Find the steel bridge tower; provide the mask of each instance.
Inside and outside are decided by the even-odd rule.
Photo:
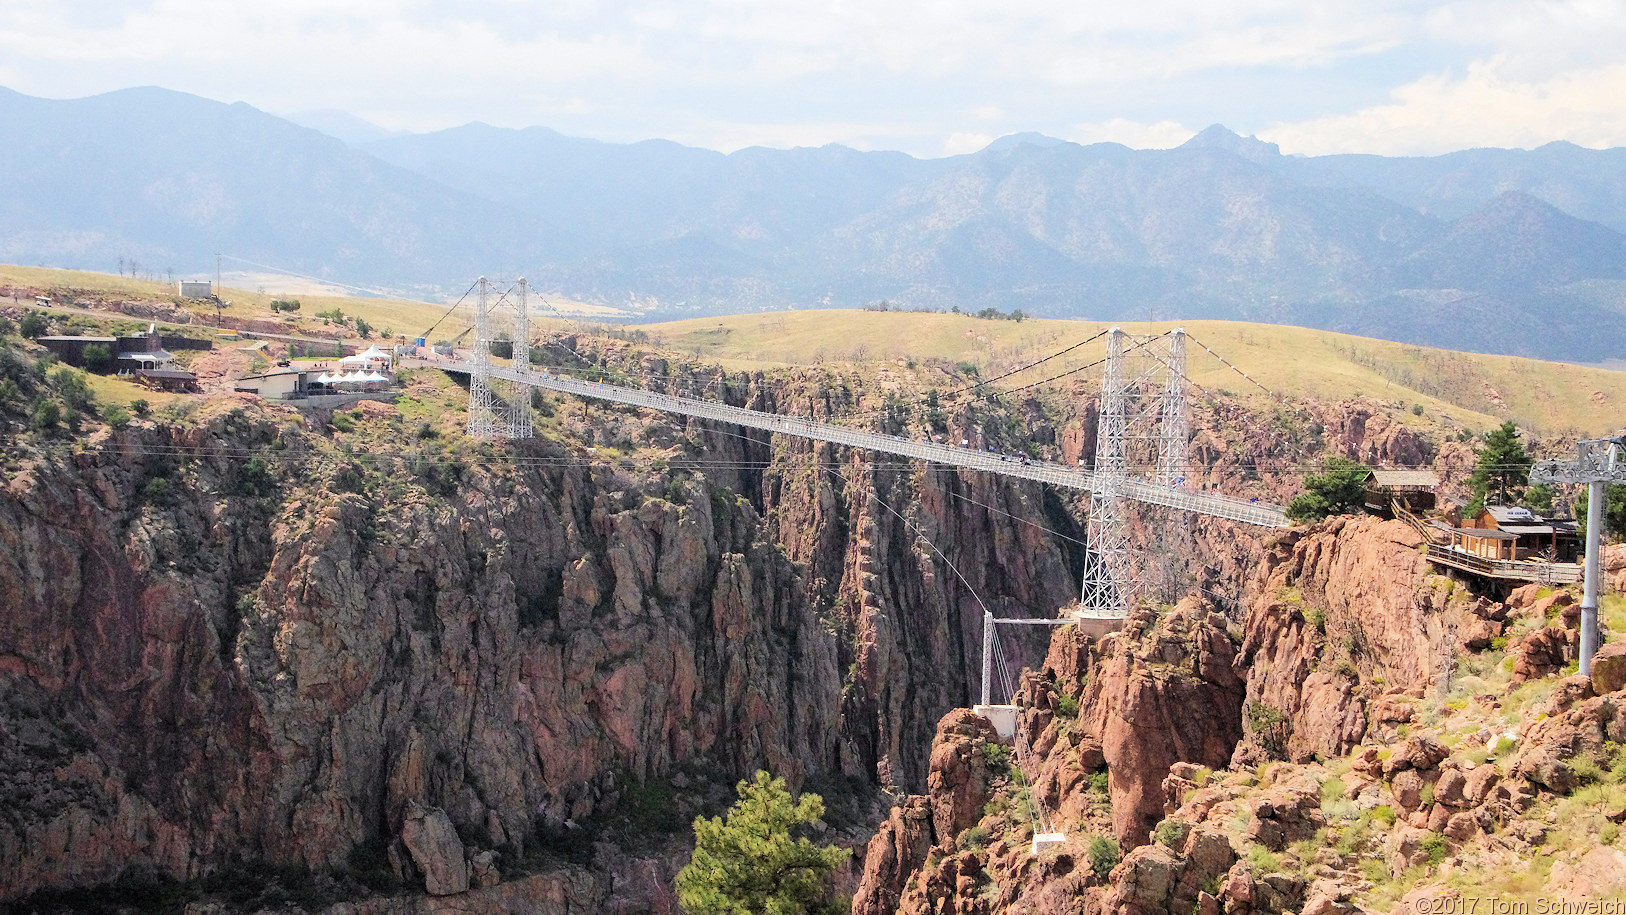
[[[1114,327],[1109,333],[1099,411],[1097,444],[1086,539],[1088,543],[1080,605],[1080,617],[1121,620],[1140,594],[1131,563],[1125,483],[1142,480],[1173,489],[1183,483],[1188,435],[1185,387],[1185,332],[1178,328],[1166,334],[1134,335]]]
[[[507,299],[506,294],[492,303],[488,279],[481,276],[476,289],[473,351],[470,358],[470,399],[467,434],[480,439],[532,438],[533,430],[529,406],[529,389],[525,386],[496,378],[492,375],[491,346],[496,341],[493,329],[493,314]],[[520,371],[529,371],[530,333],[528,323],[527,281],[522,277],[517,284],[517,297],[511,302],[514,312],[512,342],[513,366]]]

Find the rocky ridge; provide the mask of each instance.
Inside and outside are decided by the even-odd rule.
[[[1068,628],[1056,633],[1045,667],[1023,681],[1021,726],[1036,756],[1023,775],[983,773],[983,782],[906,799],[870,843],[854,913],[1212,913],[1385,911],[1419,896],[1626,890],[1626,856],[1614,844],[1626,815],[1626,691],[1626,649],[1608,642],[1589,679],[1571,676],[1577,620],[1573,595],[1528,585],[1497,601],[1430,572],[1405,524],[1352,517],[1286,533],[1272,542],[1253,582],[1253,600],[1240,627],[1191,599],[1164,614],[1136,616],[1123,630],[1096,641]],[[1030,855],[1031,822],[1005,811],[1035,797],[1068,839],[1058,847]],[[952,712],[933,753],[933,767],[993,738]],[[985,796],[981,817],[962,808]]]

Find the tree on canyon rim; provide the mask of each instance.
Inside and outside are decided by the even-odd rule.
[[[851,850],[813,844],[806,836],[792,837],[792,830],[819,822],[824,812],[822,798],[809,792],[794,800],[782,780],[759,770],[751,781],[741,781],[736,788],[740,799],[723,818],[698,817],[694,822],[697,844],[690,863],[679,872],[676,880],[680,905],[691,915],[802,915],[840,911],[828,900],[827,876],[849,856]]]
[[[1474,497],[1465,510],[1465,516],[1477,515],[1484,507],[1494,484],[1498,505],[1509,505],[1523,494],[1533,461],[1527,452],[1516,426],[1512,421],[1508,421],[1486,435],[1483,449],[1478,449],[1476,466],[1469,481]]]
[[[1291,520],[1305,522],[1317,521],[1332,515],[1362,512],[1366,477],[1369,469],[1362,463],[1335,456],[1327,458],[1323,474],[1306,476],[1303,491],[1288,504],[1284,514]]]

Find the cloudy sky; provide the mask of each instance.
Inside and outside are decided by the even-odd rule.
[[[447,0],[150,0],[0,0],[0,85],[33,95],[67,99],[137,85],[157,85],[284,114],[337,108],[391,129],[424,131],[477,120],[510,128],[540,124],[574,135],[625,141],[658,136],[715,149],[838,143],[931,156],[973,151],[994,137],[1027,129],[1082,142],[1112,140],[1136,147],[1174,146],[1212,122],[1277,142],[1288,153],[1432,154],[1472,146],[1534,147],[1559,138],[1590,147],[1626,146],[1626,0],[1466,0],[1436,4],[1409,0],[1148,0],[1110,3],[1057,0],[629,0],[486,0],[480,4]]]

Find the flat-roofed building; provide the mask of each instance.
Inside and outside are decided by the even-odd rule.
[[[244,376],[238,379],[234,390],[255,393],[266,399],[292,399],[306,393],[309,380],[315,373],[303,369],[293,368],[284,368],[259,374]]]

